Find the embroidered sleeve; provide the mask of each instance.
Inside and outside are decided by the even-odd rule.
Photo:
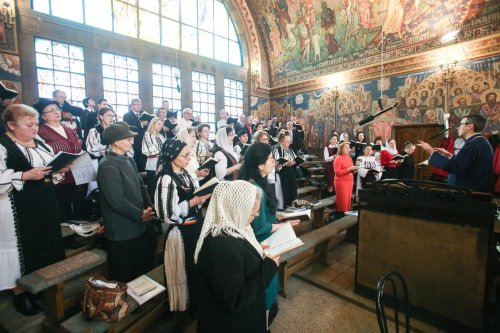
[[[165,175],[158,181],[161,182],[161,198],[155,197],[155,211],[159,212],[162,211],[163,218],[165,222],[170,223],[178,223],[183,221],[183,218],[187,217],[189,210],[189,202],[186,200],[179,202],[179,198],[176,184],[169,175]]]
[[[23,187],[24,183],[21,179],[22,177],[22,171],[17,172],[12,169],[7,169],[6,161],[7,159],[7,152],[4,146],[0,145],[0,194],[5,194],[11,192],[14,187],[17,191],[21,191]]]
[[[92,128],[89,132],[86,143],[87,151],[90,154],[96,157],[100,157],[105,155],[106,146],[102,144],[101,143],[100,135],[99,134],[95,128]]]

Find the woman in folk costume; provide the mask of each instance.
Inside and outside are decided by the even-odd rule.
[[[197,244],[194,258],[200,273],[200,287],[201,291],[200,310],[197,327],[199,333],[225,332],[252,333],[266,333],[265,290],[277,272],[280,257],[270,258],[264,256],[262,248],[255,236],[251,226],[253,219],[259,214],[262,191],[256,186],[241,180],[229,182],[221,182],[216,188],[208,208],[206,219]]]
[[[175,138],[187,144],[189,148],[191,154],[191,158],[188,164],[185,168],[193,179],[199,185],[199,181],[203,180],[209,173],[209,169],[198,170],[200,165],[197,159],[195,154],[196,154],[195,150],[197,139],[196,141],[195,127],[187,127],[189,128],[184,128],[178,132]]]
[[[165,221],[169,226],[165,249],[164,264],[171,311],[184,311],[188,309],[191,315],[195,317],[198,307],[198,275],[195,269],[193,258],[195,248],[203,223],[201,208],[210,195],[202,196],[195,196],[194,192],[196,188],[195,182],[185,169],[191,158],[191,151],[185,142],[169,138],[162,147],[158,163],[157,184],[155,195],[155,210],[159,218]]]
[[[296,166],[295,158],[297,157],[294,151],[290,147],[292,140],[289,134],[281,134],[279,137],[279,142],[278,147],[275,148],[273,152],[274,156],[277,161],[282,158],[288,161],[277,166],[281,183],[281,190],[283,197],[283,202],[284,208],[291,205],[292,201],[297,198]]]
[[[336,195],[336,217],[340,217],[344,216],[344,212],[351,210],[351,200],[354,180],[353,175],[357,171],[358,167],[353,165],[353,161],[349,155],[350,149],[350,145],[348,142],[344,142],[339,145],[339,152],[334,161],[334,165],[335,177],[334,184]]]
[[[364,148],[363,155],[358,157],[356,161],[356,166],[359,167],[358,172],[356,179],[356,198],[358,195],[358,191],[366,186],[366,183],[371,183],[380,180],[382,175],[382,169],[380,164],[373,154],[373,146],[370,144],[366,144]]]
[[[228,180],[234,180],[238,179],[238,171],[242,165],[238,163],[238,155],[234,152],[233,145],[234,133],[234,129],[230,127],[223,127],[217,131],[216,138],[216,144],[214,148],[214,157],[218,162],[215,167],[216,176],[219,180],[223,179]]]
[[[384,172],[382,178],[383,179],[399,179],[399,167],[402,161],[403,160],[393,160],[394,157],[399,154],[396,145],[396,140],[392,138],[388,140],[384,150],[383,149],[380,156],[381,164],[384,168]]]
[[[334,179],[334,175],[333,162],[338,152],[338,147],[337,145],[338,141],[338,137],[336,134],[332,134],[329,145],[324,148],[325,173],[325,176],[327,180],[327,190],[329,194],[333,193],[334,185],[333,187]]]
[[[161,135],[161,131],[163,127],[163,120],[158,117],[154,117],[150,122],[148,128],[145,133],[143,138],[142,145],[142,152],[147,158],[146,167],[145,167],[147,174],[147,182],[148,192],[151,198],[154,198],[157,162],[162,145],[166,141],[165,137]]]

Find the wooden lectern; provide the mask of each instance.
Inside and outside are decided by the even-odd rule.
[[[483,196],[481,201],[468,190],[425,181],[408,181],[404,183],[396,181],[383,181],[375,184],[371,189],[359,190],[359,234],[357,251],[355,291],[372,297],[378,281],[384,274],[393,270],[400,272],[407,281],[410,302],[412,311],[411,315],[436,326],[454,332],[475,331],[480,332],[483,328],[488,279],[488,268],[496,206],[484,200],[487,196]]]

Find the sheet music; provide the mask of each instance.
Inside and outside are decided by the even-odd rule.
[[[76,185],[86,184],[96,180],[96,171],[93,163],[88,153],[84,153],[78,158],[69,166],[75,180]]]

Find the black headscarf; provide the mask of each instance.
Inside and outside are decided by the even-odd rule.
[[[163,175],[167,174],[172,175],[173,173],[171,162],[175,160],[182,150],[187,144],[182,141],[174,139],[168,139],[162,145],[158,160],[157,167],[157,179]]]

